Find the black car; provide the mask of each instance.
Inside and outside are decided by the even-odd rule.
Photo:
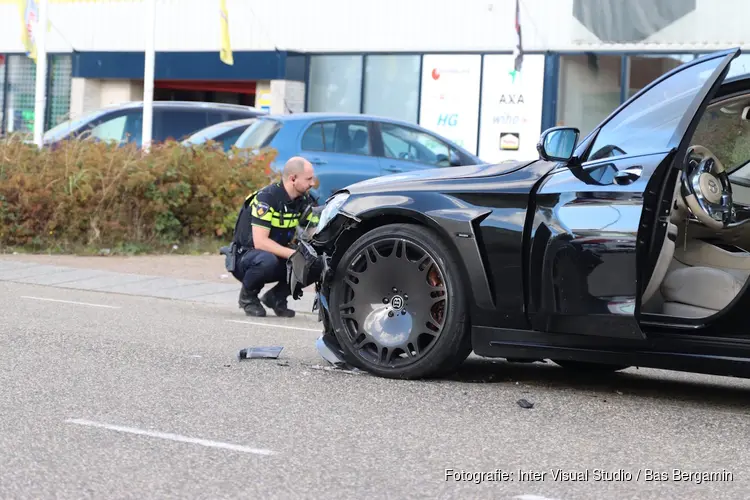
[[[211,125],[232,120],[251,118],[267,114],[265,112],[249,106],[209,102],[179,101],[153,101],[153,114],[152,140],[156,143],[172,139],[178,141],[185,139],[194,133]],[[120,105],[98,109],[81,117],[58,124],[44,134],[44,145],[53,145],[59,141],[76,138],[89,138],[102,141],[113,141],[121,143],[135,142],[140,148],[143,122],[143,102],[129,102]]]
[[[558,127],[543,132],[538,147],[540,159],[387,176],[355,184],[329,198],[317,224],[290,260],[289,279],[295,297],[304,286],[316,284],[318,312],[325,332],[318,345],[350,365],[384,377],[415,378],[445,375],[456,369],[473,350],[477,355],[527,362],[549,360],[568,368],[611,371],[637,366],[740,376],[750,376],[750,338],[748,278],[750,271],[750,91],[750,77],[724,79],[739,49],[712,53],[685,64],[658,79],[629,99],[580,142],[576,128]]]

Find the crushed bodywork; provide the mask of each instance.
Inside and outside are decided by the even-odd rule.
[[[315,228],[308,227],[298,230],[297,250],[289,259],[287,263],[287,279],[290,286],[292,297],[296,300],[301,297],[305,288],[315,284],[315,292],[316,296],[313,305],[313,312],[318,312],[318,320],[323,323],[324,333],[316,342],[316,348],[323,359],[338,369],[352,369],[344,359],[341,349],[330,328],[329,313],[329,307],[324,294],[321,293],[322,287],[326,285],[333,273],[331,267],[331,260],[336,250],[336,246],[340,236],[350,229],[354,228],[361,220],[346,213],[340,212],[324,227],[319,231]]]

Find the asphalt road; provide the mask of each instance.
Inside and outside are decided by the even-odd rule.
[[[595,380],[574,377],[554,365],[517,365],[472,358],[452,380],[422,382],[391,381],[353,372],[330,371],[313,347],[320,327],[308,317],[282,320],[273,316],[249,322],[239,309],[206,304],[56,288],[0,282],[2,313],[0,336],[0,498],[492,498],[497,499],[746,498],[749,484],[748,416],[750,381],[639,369]],[[240,347],[284,345],[278,360],[236,360]],[[728,472],[723,481],[674,480],[674,469],[689,473]],[[491,472],[481,483],[446,475],[446,468],[459,473]],[[516,403],[522,397],[535,404],[530,410]],[[569,477],[554,477],[559,468]],[[657,482],[653,473],[667,474]]]

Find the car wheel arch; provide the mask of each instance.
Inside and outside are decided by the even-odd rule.
[[[388,225],[399,224],[413,224],[431,229],[448,248],[464,279],[470,279],[471,275],[461,254],[456,243],[442,226],[436,220],[421,212],[400,207],[378,207],[356,215],[359,221],[356,226],[342,234],[336,244],[337,249],[331,261],[331,267],[335,268],[346,250],[357,240],[372,230]]]

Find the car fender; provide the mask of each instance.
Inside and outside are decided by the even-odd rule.
[[[490,285],[485,253],[480,243],[478,226],[491,212],[489,208],[471,206],[449,194],[432,192],[414,192],[395,195],[359,195],[348,200],[342,209],[346,214],[341,214],[336,218],[356,217],[357,223],[346,226],[343,232],[350,228],[355,228],[357,237],[377,227],[393,223],[417,223],[434,230],[450,249],[454,261],[461,271],[465,280],[470,284],[471,294],[476,305],[483,308],[491,309],[495,307]],[[343,249],[348,248],[348,244],[336,245]]]

